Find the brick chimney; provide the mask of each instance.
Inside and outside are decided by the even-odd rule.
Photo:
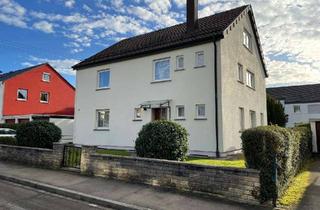
[[[187,32],[191,32],[197,29],[198,29],[198,0],[187,0]]]

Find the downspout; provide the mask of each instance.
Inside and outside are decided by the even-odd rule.
[[[220,157],[219,144],[219,133],[218,122],[219,124],[218,115],[218,90],[217,68],[217,46],[215,38],[214,41],[214,74],[215,98],[215,121],[216,127],[215,125],[216,141],[216,157],[218,158]]]

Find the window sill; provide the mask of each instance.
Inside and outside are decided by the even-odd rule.
[[[42,79],[43,82],[50,83],[50,79],[49,81],[43,80]]]
[[[241,84],[244,84],[244,82],[240,80],[236,80]]]
[[[151,84],[157,83],[170,82],[171,82],[171,79],[167,79],[169,80],[162,80],[156,81],[152,81]]]
[[[17,99],[17,101],[24,102],[28,101],[26,100],[28,99]]]
[[[108,128],[98,128],[94,129],[94,131],[110,131],[110,129]]]
[[[105,88],[96,88],[96,91],[107,90],[111,89],[109,88],[111,87],[107,87]]]
[[[206,67],[206,65],[203,65],[199,66],[195,66],[194,69],[202,68]]]
[[[178,121],[185,121],[187,119],[185,118],[176,118],[173,120]]]
[[[184,68],[180,68],[178,69],[173,70],[175,71],[184,71],[186,69]]]
[[[254,91],[255,91],[255,88],[251,87],[248,85],[246,85],[248,88]]]
[[[44,101],[40,101],[40,103],[44,104],[48,104],[49,102]]]
[[[133,119],[134,122],[138,122],[143,121],[142,119]]]
[[[253,54],[252,49],[248,48],[244,43],[243,46],[252,54]]]
[[[194,120],[207,120],[207,118],[205,117],[196,117],[198,118],[194,118]]]

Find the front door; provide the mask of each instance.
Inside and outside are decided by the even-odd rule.
[[[167,118],[167,108],[153,108],[152,111],[152,121],[161,120],[166,120]]]
[[[316,130],[317,144],[317,152],[320,153],[320,122],[316,122]]]

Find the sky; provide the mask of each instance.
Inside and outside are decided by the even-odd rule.
[[[75,84],[75,71],[72,70],[71,66],[86,58],[123,39],[180,23],[185,21],[185,14],[186,0],[0,0],[0,71],[6,72],[23,68],[41,63],[48,62],[62,74],[71,84]],[[320,83],[320,0],[199,0],[199,16],[203,17],[232,8],[248,4],[252,5],[257,24],[269,76],[266,82],[268,87]]]

